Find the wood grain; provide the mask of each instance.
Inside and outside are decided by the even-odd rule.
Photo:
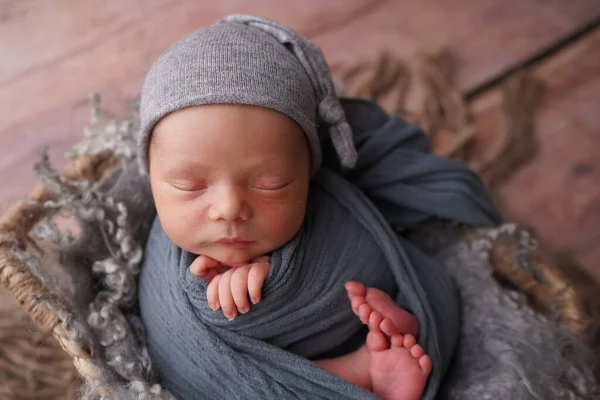
[[[539,155],[533,162],[519,170],[500,190],[501,201],[510,218],[524,223],[534,228],[544,243],[554,250],[573,253],[576,259],[600,278],[600,141],[600,95],[600,28],[533,68],[534,74],[544,82],[546,89],[542,105],[535,118],[535,128],[541,144]],[[501,97],[498,89],[482,95],[473,102],[479,131],[485,135],[489,146],[494,146],[499,140],[498,129],[503,123],[500,103]]]
[[[487,78],[538,49],[544,47],[600,14],[600,7],[595,0],[574,0],[563,4],[561,8],[534,1],[458,0],[454,2],[439,0],[410,1],[342,0],[323,2],[316,0],[284,3],[273,0],[248,1],[238,0],[225,2],[182,0],[119,1],[61,0],[50,2],[43,0],[5,1],[0,26],[0,54],[5,55],[0,66],[0,133],[9,130],[79,101],[89,93],[133,77],[142,75],[157,55],[176,39],[231,12],[249,12],[277,19],[314,38],[322,46],[329,60],[334,63],[374,55],[386,46],[409,57],[424,46],[445,46],[456,55],[460,65],[458,77],[460,87],[466,90],[479,84]],[[343,26],[332,32],[327,26],[338,27],[341,21]]]
[[[457,83],[462,92],[468,92],[516,63],[549,46],[562,37],[600,16],[600,2],[593,0],[576,0],[567,2],[526,0],[522,1],[472,0],[424,0],[420,1],[389,1],[362,18],[356,19],[342,28],[315,39],[321,46],[332,64],[352,63],[357,59],[371,59],[386,49],[404,59],[415,59],[415,55],[426,49],[446,49],[457,62]],[[421,94],[416,90],[408,100],[410,109],[417,109]]]

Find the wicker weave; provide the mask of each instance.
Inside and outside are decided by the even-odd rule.
[[[39,205],[44,202],[53,198],[43,185],[39,185],[32,192],[30,196],[34,202],[23,200],[14,205],[0,220],[0,284],[13,294],[17,302],[37,326],[40,332],[49,332],[72,360],[76,369],[84,379],[94,382],[100,374],[97,368],[91,361],[90,349],[85,348],[72,338],[64,327],[65,320],[73,317],[68,307],[69,300],[61,298],[44,286],[40,280],[25,263],[16,258],[12,249],[16,248],[24,250],[29,246],[36,246],[30,236],[30,232],[33,226],[46,216],[48,210]],[[76,159],[64,169],[64,175],[72,179],[81,179],[100,180],[118,161],[111,155],[106,155],[84,156]],[[37,392],[35,398],[50,398]],[[61,365],[55,365],[56,369]]]
[[[38,326],[34,325],[29,317],[13,304],[6,302],[13,306],[0,312],[0,383],[0,399],[24,400],[37,399],[44,399],[49,400],[60,399],[73,400],[80,384],[80,379],[68,354],[63,351],[55,339],[49,333],[41,331]]]

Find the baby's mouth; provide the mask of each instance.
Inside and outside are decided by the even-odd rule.
[[[232,248],[246,248],[250,246],[254,243],[253,241],[249,241],[236,239],[224,239],[226,238],[216,241],[218,244]]]

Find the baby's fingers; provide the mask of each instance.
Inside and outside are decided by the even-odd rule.
[[[233,270],[229,270],[221,275],[219,281],[219,302],[222,310],[225,317],[229,319],[235,318],[237,314],[237,310],[233,298],[231,287],[231,279]]]
[[[219,295],[219,282],[222,275],[217,275],[212,279],[207,288],[207,298],[208,304],[211,309],[215,311],[220,308]]]
[[[248,299],[248,282],[249,268],[246,266],[242,267],[236,268],[233,272],[231,279],[231,291],[233,299],[238,311],[243,314],[247,313],[250,309],[250,305]]]
[[[271,266],[269,263],[258,263],[252,264],[248,274],[248,293],[253,304],[257,304],[261,300],[262,294],[262,288]]]
[[[220,266],[219,262],[209,257],[203,255],[199,255],[192,263],[189,268],[191,273],[196,276],[200,278],[209,280],[209,274],[210,275],[214,275],[210,276],[211,280],[215,275],[210,273]]]
[[[269,263],[270,261],[270,256],[266,255],[265,255],[254,258],[250,262],[250,264],[259,263]]]

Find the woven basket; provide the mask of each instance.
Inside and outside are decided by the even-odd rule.
[[[3,293],[2,300],[9,300],[2,304],[2,308],[6,308],[0,312],[0,383],[0,399],[22,400],[43,399],[53,400],[57,399],[68,400],[75,399],[75,395],[81,383],[80,378],[76,371],[68,354],[64,352],[54,338],[49,333],[41,331],[37,326],[33,324],[28,316],[13,304],[7,293]]]
[[[83,314],[74,307],[73,292],[56,290],[56,280],[48,278],[62,271],[51,267],[41,273],[33,270],[32,264],[47,267],[48,263],[29,262],[15,255],[15,249],[37,254],[40,259],[50,252],[47,243],[36,242],[31,235],[32,229],[52,212],[39,204],[54,200],[52,191],[40,184],[30,194],[31,201],[23,200],[14,205],[0,220],[0,284],[10,291],[24,311],[43,334],[51,334],[73,363],[74,367],[86,383],[88,388],[93,388],[98,395],[111,394],[111,388],[103,378],[101,365],[93,358],[93,340],[75,336],[68,328],[74,324],[85,325]],[[525,227],[494,237],[490,254],[491,264],[499,281],[526,294],[534,308],[542,313],[555,316],[576,335],[593,348],[600,361],[600,286],[577,265],[565,259],[552,257],[540,248],[526,245],[521,241]],[[450,129],[458,134],[455,144],[447,155],[467,161],[459,156],[475,134],[468,122],[466,107],[452,85],[450,76],[430,62],[429,73],[431,99],[435,106],[430,107],[436,114],[420,122],[432,131]],[[394,109],[399,112],[403,109],[403,102],[408,86],[402,62],[384,56],[372,65],[349,70],[353,74],[362,71],[380,71],[370,75],[363,86],[370,89],[367,97],[378,97],[376,86],[399,91]],[[62,172],[69,179],[99,182],[110,174],[121,161],[111,151],[96,155],[84,155],[73,159]],[[490,237],[490,231],[483,229],[469,229],[461,234],[464,241]],[[521,118],[526,126],[532,113],[531,109],[519,103],[514,108],[524,111],[528,118]],[[41,398],[50,399],[47,392],[40,391],[29,396],[11,397],[27,399]],[[31,379],[31,372],[24,367],[20,378],[25,388]],[[450,115],[452,110],[458,116],[451,125],[437,114]],[[36,379],[43,381],[56,380],[56,375],[40,376],[44,371],[37,371]],[[504,164],[521,165],[505,154],[501,154]],[[58,358],[49,359],[59,369],[68,368]],[[393,73],[388,79],[382,78],[382,70]],[[31,332],[31,343],[35,344],[37,332]],[[396,65],[397,68],[383,68],[382,66]],[[526,98],[520,91],[517,99]],[[478,172],[485,178],[486,170]],[[489,183],[495,179],[484,179]],[[466,134],[470,140],[463,140]],[[12,374],[17,381],[18,374]]]
[[[0,220],[0,284],[9,291],[37,327],[39,331],[31,330],[30,340],[34,346],[40,334],[50,333],[70,358],[82,378],[93,384],[100,375],[98,367],[91,361],[90,348],[81,346],[81,340],[75,340],[64,327],[70,321],[78,318],[71,309],[71,300],[57,295],[55,288],[43,284],[41,280],[24,261],[15,258],[14,249],[26,249],[39,247],[30,236],[31,229],[48,214],[49,210],[38,205],[53,198],[45,186],[39,185],[31,192],[30,197],[34,202],[23,200],[14,205]],[[111,155],[106,154],[97,156],[83,156],[76,159],[64,169],[64,175],[72,179],[82,179],[99,180],[113,168],[118,160]],[[20,373],[16,371],[12,376],[15,381],[21,381],[20,395],[12,393],[10,398],[36,399],[64,398],[69,393],[57,393],[55,397],[47,390],[30,382],[33,368],[24,359]],[[56,382],[56,369],[63,370],[67,380],[73,381],[69,376],[69,369],[58,357],[54,357],[55,365],[46,365],[45,370],[33,371],[37,381],[53,381],[54,386],[60,386],[61,382]],[[25,394],[27,387],[40,387],[37,393]],[[40,351],[28,355],[22,353],[22,357],[40,358]],[[55,351],[56,343],[50,343],[45,346],[49,352]],[[100,394],[108,390],[100,385],[98,389]],[[43,371],[48,371],[46,378]],[[51,362],[52,356],[46,361]]]

